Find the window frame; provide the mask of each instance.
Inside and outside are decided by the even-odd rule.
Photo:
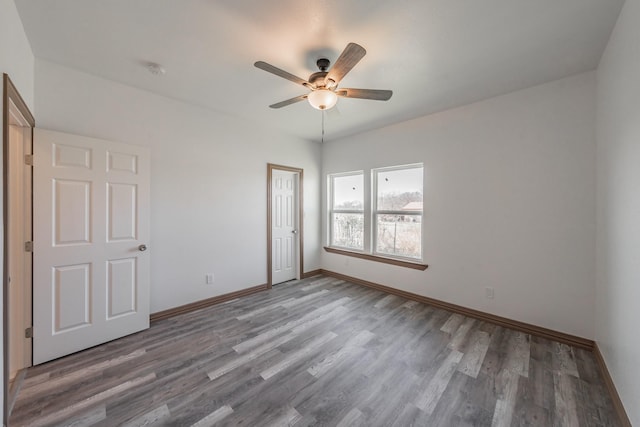
[[[327,173],[327,230],[326,237],[327,244],[324,248],[326,252],[354,257],[419,270],[424,270],[429,267],[424,262],[425,233],[424,228],[424,163],[412,163],[407,164],[336,173]],[[417,212],[382,210],[377,210],[377,180],[378,172],[383,172],[397,170],[413,169],[421,168],[423,172],[422,185],[423,199],[421,211]],[[377,215],[383,214],[421,216],[420,227],[420,258],[377,252]],[[333,238],[333,219],[334,213],[363,213],[363,250],[333,244]],[[339,209],[334,209],[334,178],[339,177],[350,176],[363,175],[363,210],[359,211]]]

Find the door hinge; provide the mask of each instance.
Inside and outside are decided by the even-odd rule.
[[[34,162],[33,155],[31,154],[27,154],[24,156],[25,164],[29,166],[33,166]]]
[[[33,243],[32,241],[29,241],[25,242],[25,252],[33,252]]]
[[[33,336],[33,327],[29,327],[25,329],[25,338],[32,338]]]

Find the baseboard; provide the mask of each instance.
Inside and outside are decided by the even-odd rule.
[[[603,356],[597,343],[594,344],[594,355],[598,364],[608,391],[610,395],[617,415],[620,422],[623,427],[632,427],[632,425],[624,407],[608,369]]]
[[[253,287],[244,289],[202,300],[150,314],[150,322],[154,322],[208,307],[241,297],[250,295],[259,292],[267,290],[267,283]]]
[[[573,346],[593,351],[595,342],[591,340],[552,330],[484,312],[431,298],[383,285],[334,272],[326,270],[322,270],[322,274],[382,291],[391,294],[430,305],[470,317],[478,319],[533,335],[567,344]]]
[[[178,315],[186,313],[218,304],[268,289],[266,284],[261,285],[222,295],[203,300],[198,301],[177,307],[150,314],[150,322],[166,319]],[[301,278],[304,279],[322,274],[324,272],[320,269],[316,269],[308,272],[303,273]]]
[[[321,269],[317,269],[307,272],[303,273],[301,278],[304,279],[322,274],[322,270]]]

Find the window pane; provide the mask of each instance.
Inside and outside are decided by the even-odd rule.
[[[377,215],[377,229],[376,252],[379,253],[421,259],[421,215]]]
[[[398,170],[380,171],[377,172],[377,210],[392,210],[399,211],[404,210],[416,212],[421,212],[423,208],[423,168],[411,168]]]
[[[364,214],[358,214],[334,213],[333,216],[332,245],[337,246],[354,249],[363,250],[364,246],[363,236],[364,236]]]
[[[333,209],[362,211],[364,206],[364,177],[361,173],[357,175],[341,176],[333,177]]]

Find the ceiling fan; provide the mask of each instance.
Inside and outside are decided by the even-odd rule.
[[[329,70],[330,61],[325,58],[318,59],[316,63],[320,71],[311,74],[307,81],[265,62],[261,61],[255,62],[256,67],[301,85],[311,90],[309,93],[270,105],[270,108],[281,108],[298,102],[307,99],[314,108],[321,110],[331,109],[336,104],[338,97],[366,99],[384,101],[389,100],[393,94],[391,90],[339,88],[338,86],[343,77],[365,56],[366,50],[361,46],[355,43],[349,43]]]

